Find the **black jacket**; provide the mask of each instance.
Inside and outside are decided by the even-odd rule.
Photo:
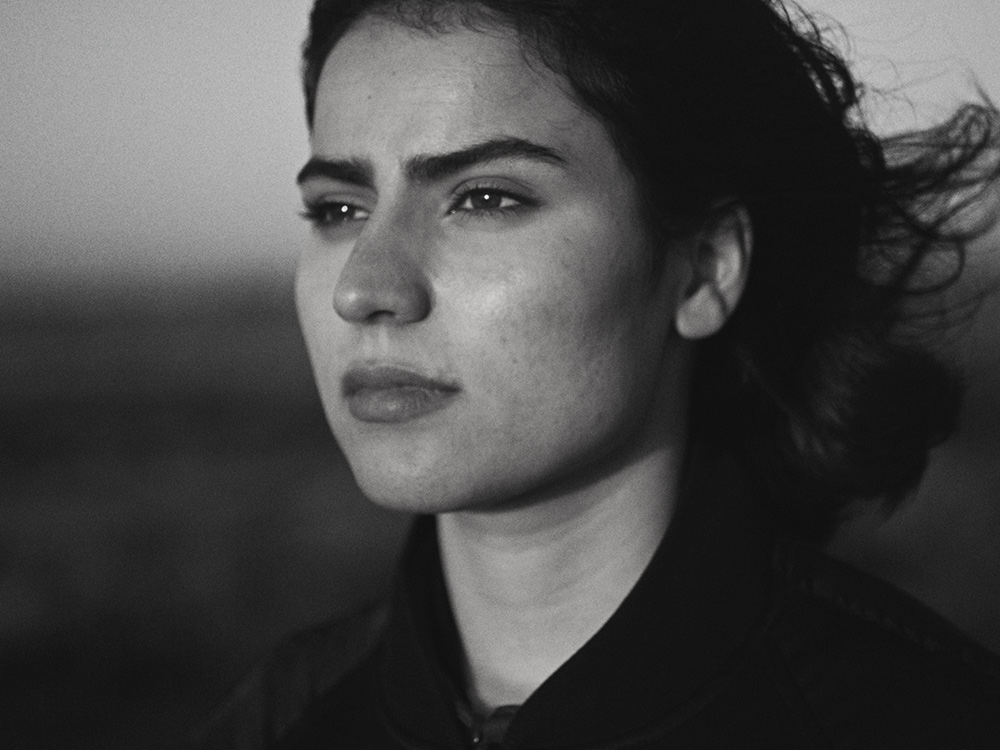
[[[687,750],[691,748],[1000,748],[1000,658],[967,639],[945,620],[900,591],[796,541],[783,540],[769,530],[733,464],[718,456],[698,461],[688,474],[679,509],[650,565],[609,622],[521,706],[502,709],[490,717],[475,717],[463,701],[455,628],[442,581],[433,518],[418,519],[402,559],[391,600],[292,638],[228,700],[203,733],[196,747],[247,750],[426,748],[591,748]]]

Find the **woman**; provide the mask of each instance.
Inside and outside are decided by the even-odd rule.
[[[390,601],[292,640],[227,706],[204,746],[306,748],[981,747],[1000,738],[998,660],[904,594],[814,551],[842,519],[866,502],[892,507],[918,482],[929,449],[952,429],[959,393],[951,374],[918,346],[911,323],[915,298],[948,285],[961,266],[963,244],[984,228],[959,221],[993,175],[994,111],[970,105],[937,130],[880,144],[860,123],[853,79],[813,26],[766,0],[701,0],[695,3],[504,0],[317,0],[305,49],[304,76],[313,155],[298,177],[316,241],[302,258],[296,287],[300,316],[327,417],[363,491],[378,504],[419,514]]]

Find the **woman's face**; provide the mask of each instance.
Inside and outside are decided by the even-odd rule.
[[[641,223],[634,184],[603,126],[572,99],[563,80],[543,66],[527,62],[513,34],[460,31],[432,35],[371,18],[355,25],[330,54],[319,83],[311,144],[313,157],[300,174],[302,195],[316,227],[314,241],[302,257],[297,278],[297,302],[307,345],[328,419],[361,487],[375,502],[423,513],[482,508],[557,490],[584,469],[599,474],[646,447],[666,404],[685,399],[681,363],[684,346],[671,327],[675,304],[688,275],[674,252],[661,267],[650,263],[653,252]]]

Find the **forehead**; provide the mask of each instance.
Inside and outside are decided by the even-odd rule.
[[[565,79],[525,54],[515,32],[500,28],[483,32],[464,28],[434,33],[408,28],[388,20],[367,17],[351,28],[333,49],[326,62],[318,85],[312,139],[314,152],[322,154],[365,154],[381,150],[402,155],[450,151],[465,144],[499,136],[517,136],[570,152],[596,153],[612,159],[614,148],[602,124],[576,102]]]

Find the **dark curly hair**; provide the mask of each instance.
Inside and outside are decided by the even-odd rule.
[[[763,489],[776,518],[796,532],[821,539],[829,534],[855,501],[871,499],[893,508],[920,481],[930,449],[955,429],[961,392],[959,378],[914,337],[916,316],[927,308],[913,302],[945,289],[962,273],[966,243],[985,231],[988,220],[963,221],[997,175],[997,112],[987,104],[967,104],[939,127],[880,140],[865,125],[859,109],[859,86],[812,16],[779,0],[468,0],[316,0],[304,49],[303,75],[308,123],[312,125],[317,87],[324,62],[345,31],[361,16],[381,15],[429,32],[504,27],[516,30],[528,55],[566,77],[582,104],[602,120],[639,185],[651,232],[668,239],[699,229],[722,199],[744,205],[753,225],[754,247],[749,279],[742,300],[721,332],[699,346],[692,420],[728,441]]]

